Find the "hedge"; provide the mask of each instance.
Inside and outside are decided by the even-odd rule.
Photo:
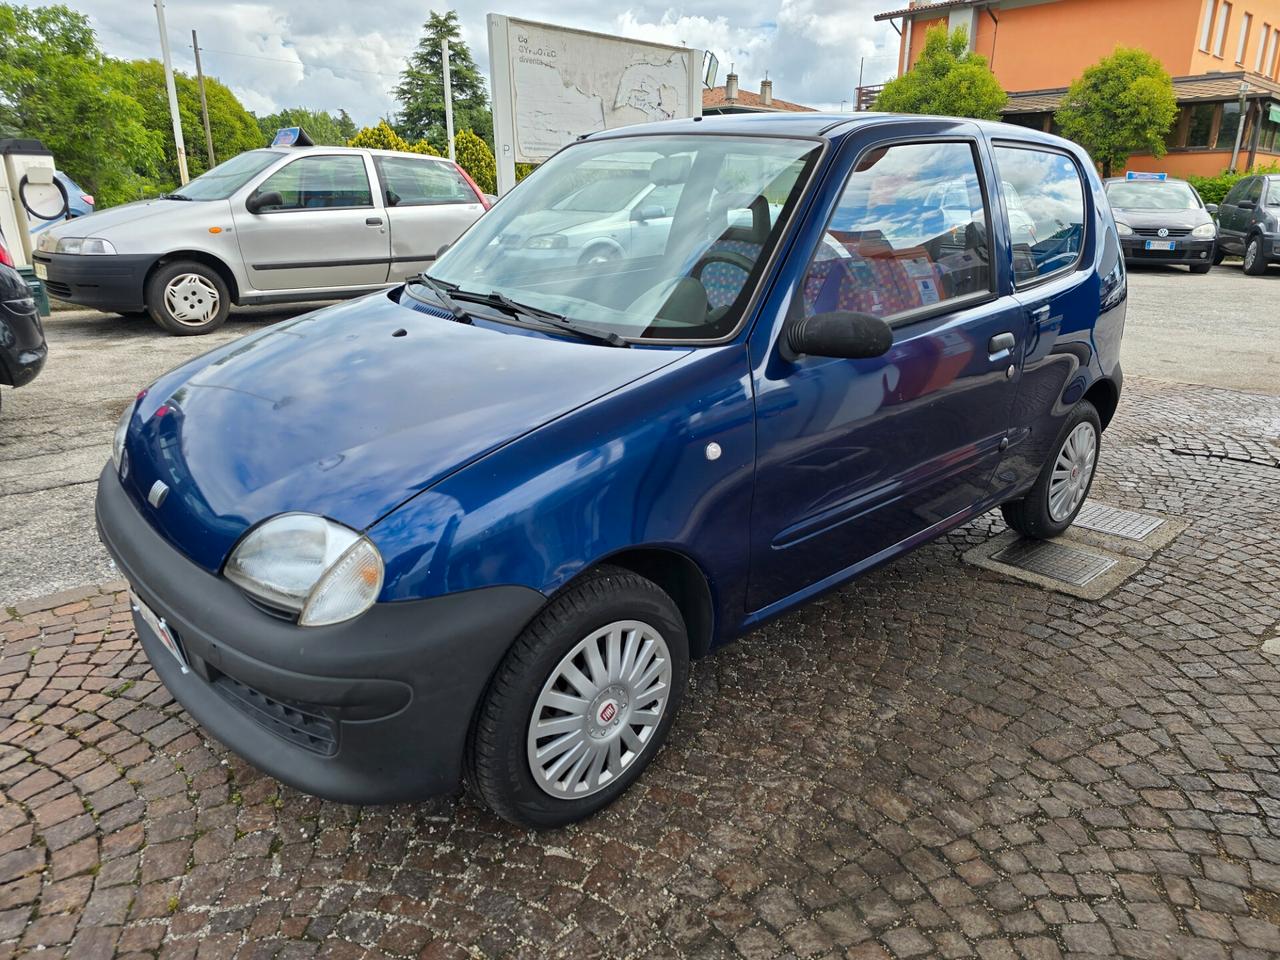
[[[1245,177],[1260,174],[1280,173],[1280,166],[1272,165],[1257,167],[1252,171],[1233,173],[1226,171],[1215,176],[1187,176],[1187,180],[1196,190],[1206,204],[1221,204],[1226,195],[1235,184]]]

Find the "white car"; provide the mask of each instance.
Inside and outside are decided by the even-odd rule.
[[[147,312],[164,330],[177,335],[205,334],[223,324],[232,304],[256,304],[342,298],[373,291],[420,273],[488,208],[488,201],[463,170],[449,159],[383,150],[315,146],[268,148],[243,152],[164,197],[122,205],[75,219],[41,232],[33,267],[51,295],[62,300],[124,314]]]

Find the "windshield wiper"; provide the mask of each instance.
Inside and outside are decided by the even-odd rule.
[[[472,318],[456,301],[443,283],[432,278],[424,271],[412,279],[428,288],[452,316],[456,323],[472,324]]]
[[[191,197],[177,193],[169,193],[160,195],[159,199],[166,199],[184,201],[192,201]]]
[[[517,301],[498,291],[494,290],[487,295],[470,293],[465,291],[455,291],[456,297],[497,307],[517,316],[522,316],[533,319],[541,324],[576,336],[581,339],[614,347],[631,347],[630,343],[615,332],[600,329],[580,324],[563,315]]]

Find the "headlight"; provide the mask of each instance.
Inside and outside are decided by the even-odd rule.
[[[113,463],[117,471],[120,472],[124,456],[124,450],[127,433],[137,402],[136,401],[129,403],[119,420],[113,437],[111,454]],[[138,395],[138,399],[145,395],[144,391]]]
[[[37,249],[42,252],[52,252],[56,250],[59,241],[47,231],[41,233],[37,242]]]
[[[1116,224],[1118,235],[1123,237],[1133,235],[1133,231],[1131,227],[1125,223],[1117,221]]]
[[[564,235],[556,234],[545,234],[531,237],[525,242],[525,247],[531,249],[562,249],[567,247],[567,239]]]
[[[1196,238],[1203,239],[1211,239],[1215,237],[1217,233],[1215,224],[1211,223],[1208,223],[1197,226],[1192,230],[1191,235]]]
[[[64,237],[57,241],[56,252],[66,254],[101,255],[112,255],[116,253],[114,246],[108,241],[100,238],[88,238]]]
[[[300,626],[332,624],[350,619],[369,609],[381,591],[384,569],[382,560],[374,544],[353,530],[319,516],[297,513],[276,516],[254,529],[237,545],[225,567],[226,578],[263,603],[298,615]]]

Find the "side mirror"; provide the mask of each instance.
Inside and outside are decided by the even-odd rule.
[[[246,200],[246,208],[250,213],[255,214],[268,207],[282,207],[284,203],[282,195],[277,190],[264,193],[255,192]]]
[[[1220,209],[1218,204],[1210,203],[1206,205],[1206,211],[1211,215],[1217,215]]]
[[[1257,203],[1255,200],[1245,198],[1238,201],[1237,206],[1243,209],[1256,209]]]
[[[892,330],[884,320],[867,314],[844,311],[834,311],[803,317],[790,324],[784,334],[786,345],[794,355],[807,355],[851,359],[868,359],[882,356],[891,348],[893,341]]]
[[[666,214],[664,207],[657,205],[646,205],[633,208],[630,217],[631,221],[642,222],[647,220],[663,218]]]

